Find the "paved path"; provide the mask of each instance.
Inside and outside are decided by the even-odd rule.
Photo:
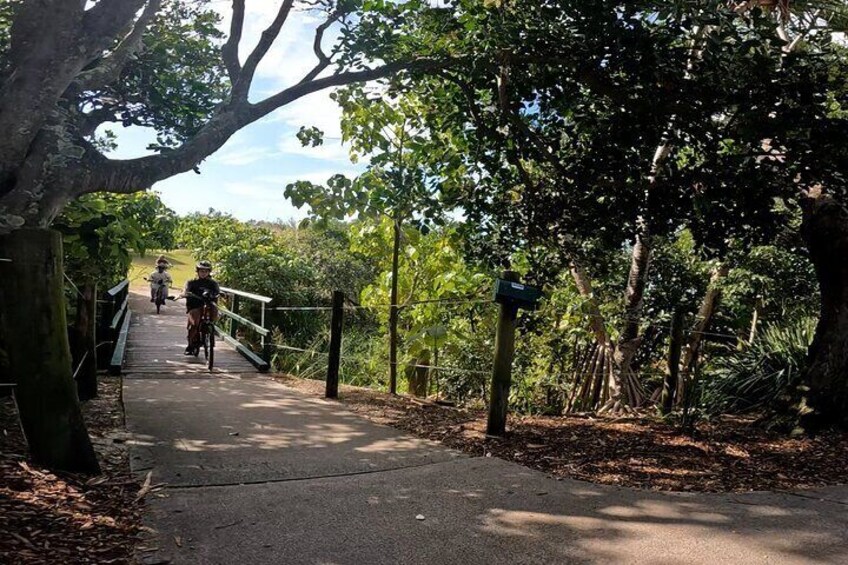
[[[833,488],[799,494],[754,493],[745,495],[664,494],[550,479],[541,473],[496,458],[466,457],[446,448],[364,420],[335,403],[312,399],[254,373],[186,374],[180,365],[170,372],[128,374],[124,383],[128,425],[134,437],[131,455],[134,470],[167,487],[148,496],[147,524],[157,533],[143,545],[156,550],[139,553],[145,563],[274,564],[489,564],[620,563],[670,564],[685,563],[848,563],[848,488]],[[140,328],[149,323],[142,314]]]

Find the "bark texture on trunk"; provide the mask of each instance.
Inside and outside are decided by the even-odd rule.
[[[591,279],[581,264],[572,260],[571,267],[571,274],[579,293],[586,301],[586,306],[588,310],[589,322],[589,326],[596,340],[599,345],[606,345],[609,340],[606,329],[604,325],[604,319],[599,306],[593,292]]]
[[[833,425],[848,427],[848,206],[825,194],[815,193],[803,201],[803,216],[802,233],[819,282],[821,293],[821,312],[814,338],[809,350],[808,364],[803,381],[807,390],[801,406],[801,424],[805,429],[812,430]]]
[[[631,407],[639,407],[644,401],[644,392],[639,381],[632,368],[632,361],[641,343],[639,335],[639,326],[643,309],[644,293],[647,283],[651,250],[650,236],[647,223],[643,217],[639,221],[640,226],[632,252],[631,263],[625,295],[624,324],[613,355],[617,375],[625,403]]]
[[[0,237],[0,256],[12,261],[0,263],[0,330],[8,355],[10,377],[17,385],[15,393],[23,429],[34,461],[51,468],[74,472],[99,473],[99,466],[83,420],[71,371],[71,362],[63,293],[63,271],[61,237],[58,232],[35,229],[22,229]]]

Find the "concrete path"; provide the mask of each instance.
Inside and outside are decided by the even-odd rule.
[[[152,472],[152,483],[166,483],[164,490],[148,495],[147,525],[155,531],[139,554],[144,563],[275,564],[478,564],[639,563],[661,565],[683,563],[848,563],[848,489],[840,487],[796,494],[755,493],[743,495],[663,494],[553,479],[519,465],[492,458],[464,456],[443,447],[364,420],[335,403],[314,399],[255,374],[190,375],[164,372],[127,375],[124,386],[127,421],[134,438],[131,453],[133,470],[143,475]]]

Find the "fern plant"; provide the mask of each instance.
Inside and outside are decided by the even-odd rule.
[[[779,398],[797,384],[806,362],[808,349],[814,334],[816,321],[811,318],[803,318],[788,325],[773,324],[766,327],[759,338],[742,351],[731,351],[728,355],[720,357],[713,362],[704,381],[701,400],[705,411],[709,413],[738,413],[772,405]]]

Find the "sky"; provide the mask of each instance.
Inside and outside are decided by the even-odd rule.
[[[180,214],[212,208],[232,214],[242,220],[303,219],[308,210],[298,210],[283,195],[285,186],[296,179],[322,183],[335,173],[356,174],[362,166],[350,164],[347,149],[340,143],[339,108],[329,97],[330,91],[322,91],[302,98],[238,132],[218,151],[200,165],[200,175],[191,171],[155,184],[153,190],[160,193],[165,204]],[[299,12],[291,14],[276,42],[258,68],[251,92],[252,102],[261,99],[297,82],[316,62],[312,47],[315,27],[320,21],[317,14]],[[243,61],[256,43],[262,31],[273,19],[281,2],[277,0],[254,0],[248,2],[240,56]],[[122,159],[147,155],[146,145],[155,141],[155,134],[144,128],[112,128],[118,136],[118,149],[109,156]],[[316,126],[325,133],[324,145],[316,148],[303,148],[295,135],[301,126]],[[223,16],[222,29],[228,30],[231,5],[229,0],[216,0],[211,3]],[[326,51],[333,38],[328,33],[324,43]]]

